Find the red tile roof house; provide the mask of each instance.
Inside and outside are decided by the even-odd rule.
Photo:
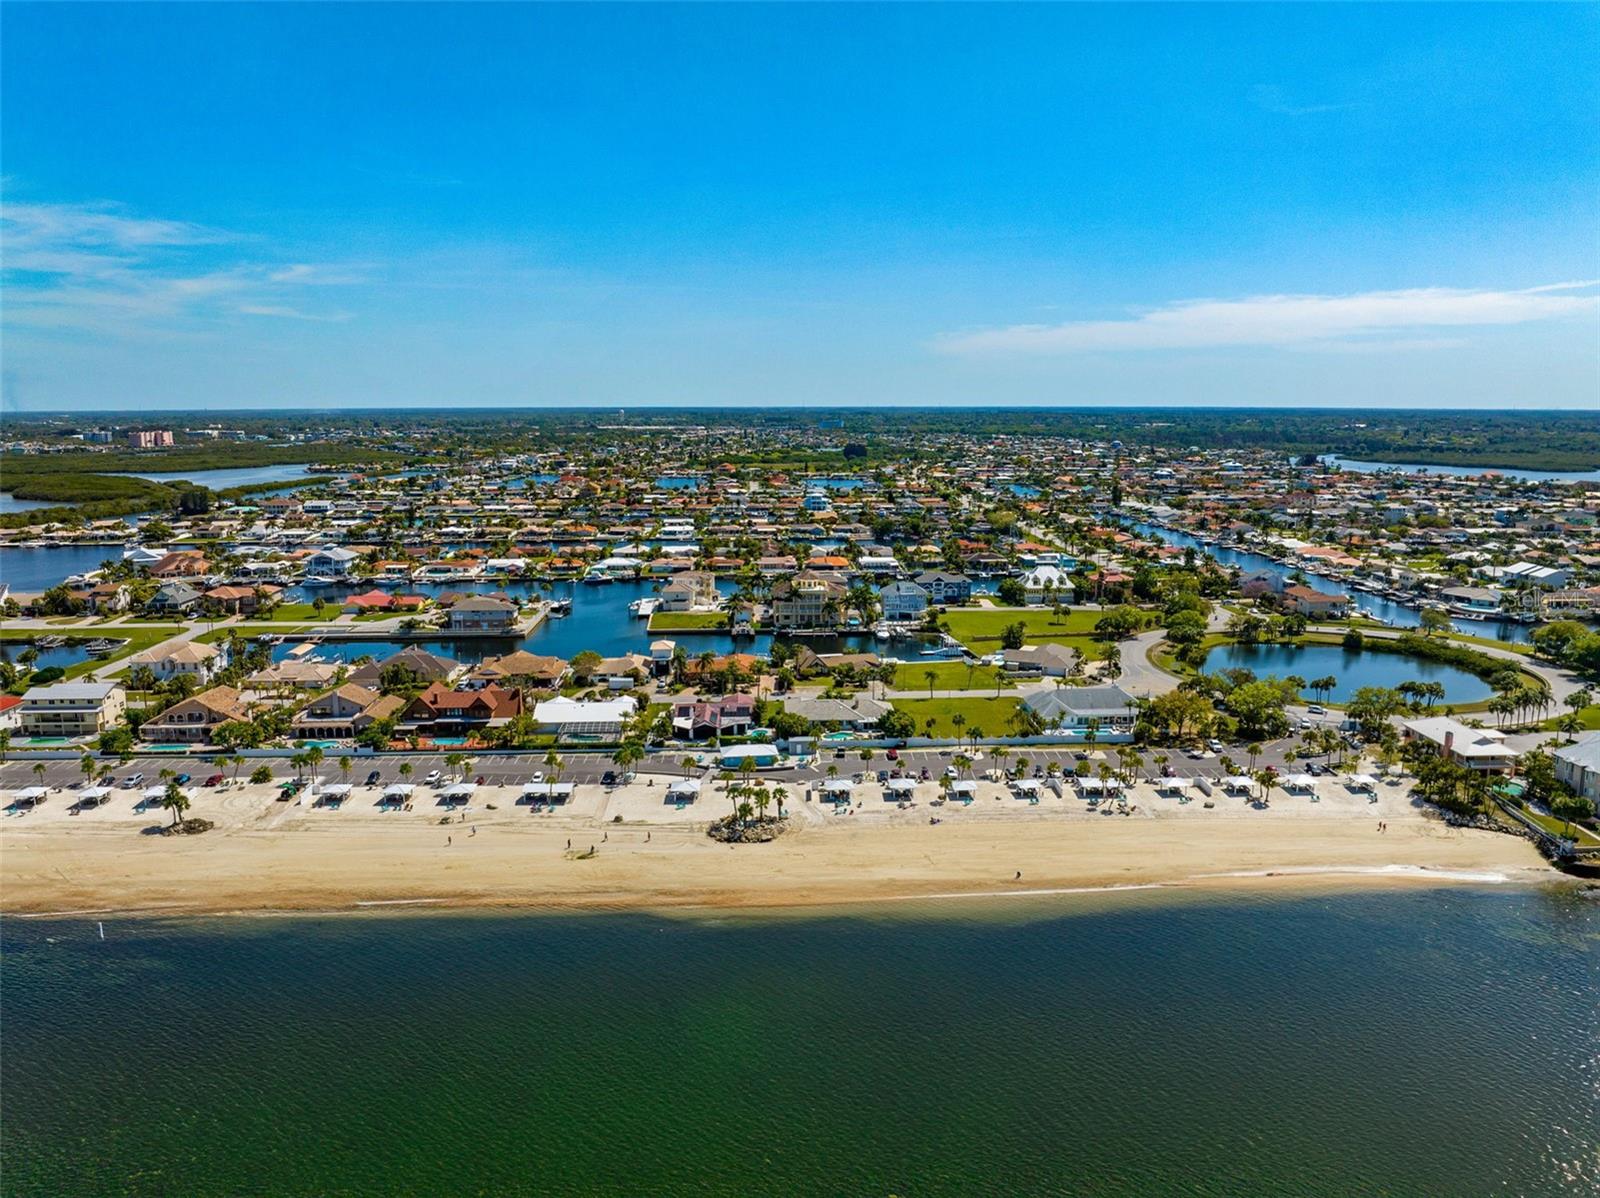
[[[465,735],[503,724],[524,712],[521,690],[505,689],[493,684],[480,689],[461,691],[451,690],[436,682],[419,694],[406,709],[402,722],[421,733],[435,735]]]

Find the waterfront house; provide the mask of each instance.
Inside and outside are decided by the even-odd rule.
[[[227,665],[226,653],[220,646],[191,640],[167,647],[155,647],[133,657],[133,664],[147,666],[158,681],[167,681],[180,676],[189,678],[197,684],[202,686]]]
[[[280,595],[284,588],[273,585],[245,586],[241,585],[221,585],[203,592],[202,601],[213,603],[223,612],[234,615],[252,615],[264,604],[269,604]]]
[[[1138,713],[1134,698],[1115,684],[1089,687],[1065,687],[1032,695],[1023,700],[1023,705],[1038,715],[1049,726],[1063,730],[1081,732],[1093,726],[1104,736],[1130,736]]]
[[[802,573],[781,581],[772,588],[770,609],[772,623],[776,628],[788,630],[812,630],[837,628],[841,621],[847,589],[835,576],[809,572]]]
[[[580,700],[561,698],[547,700],[534,705],[533,719],[541,731],[551,733],[562,739],[575,738],[612,741],[620,739],[624,727],[637,711],[637,705],[632,698],[624,697],[608,700]]]
[[[1042,604],[1051,598],[1062,603],[1071,602],[1075,595],[1074,585],[1068,572],[1055,565],[1039,565],[1027,571],[1021,578],[1028,605]]]
[[[666,612],[686,612],[715,610],[720,599],[713,574],[697,571],[680,574],[661,588],[659,610]]]
[[[291,725],[292,735],[297,738],[322,737],[345,739],[354,737],[375,722],[400,714],[407,704],[400,696],[385,696],[354,683],[346,683],[336,689],[313,700],[295,715]]]
[[[1600,732],[1588,732],[1581,735],[1571,744],[1555,749],[1552,754],[1556,779],[1567,786],[1576,794],[1600,803]]]
[[[1341,619],[1347,614],[1349,606],[1348,596],[1321,592],[1307,586],[1295,584],[1285,586],[1282,593],[1284,606],[1288,611],[1309,618],[1328,618]]]
[[[1078,663],[1079,656],[1075,650],[1061,645],[1052,643],[1002,651],[1002,666],[1006,671],[1019,674],[1064,677],[1070,674]]]
[[[936,605],[960,605],[971,601],[971,580],[962,574],[930,570],[915,575],[912,581],[927,591],[931,602]]]
[[[250,720],[251,712],[238,689],[227,686],[217,686],[173,704],[153,720],[147,721],[140,727],[140,738],[155,743],[208,743],[215,728],[222,723]]]
[[[784,701],[784,710],[816,724],[836,725],[843,730],[863,730],[873,726],[893,709],[890,703],[872,699],[861,693],[849,700],[793,697]]]
[[[1498,731],[1472,727],[1450,717],[1431,717],[1402,723],[1402,740],[1406,742],[1420,742],[1430,745],[1442,756],[1458,764],[1481,772],[1508,773],[1516,761],[1517,753],[1506,745],[1504,735]]]
[[[191,613],[199,607],[203,600],[203,593],[190,582],[179,580],[162,584],[147,605],[148,610],[154,613],[173,615],[183,615]]]
[[[901,580],[883,587],[878,594],[884,619],[899,622],[919,621],[929,607],[930,595],[926,589],[914,582]]]
[[[755,719],[755,701],[751,696],[743,694],[731,694],[717,698],[705,699],[685,698],[674,701],[672,712],[673,734],[681,739],[704,739],[721,736],[735,736],[747,734]]]
[[[20,718],[21,729],[26,736],[46,738],[72,738],[96,735],[122,721],[126,705],[126,694],[121,685],[99,682],[61,682],[51,685],[31,688],[22,695]]]
[[[356,668],[349,676],[349,680],[372,689],[379,687],[383,672],[392,668],[405,670],[424,683],[447,682],[463,672],[466,667],[453,659],[434,654],[416,646],[408,646],[383,660],[370,662]]]
[[[309,553],[304,560],[304,574],[307,579],[342,580],[350,577],[359,558],[357,553],[339,546],[328,546]]]
[[[555,689],[569,671],[568,663],[560,657],[535,655],[525,650],[517,650],[511,653],[484,661],[469,675],[473,684],[497,683],[503,686],[525,689]]]
[[[433,683],[415,697],[404,711],[403,722],[419,731],[434,735],[466,735],[502,724],[524,712],[521,690],[507,690],[494,683],[475,690],[451,690],[441,683]]]
[[[459,600],[450,607],[448,613],[448,628],[454,632],[485,632],[509,634],[514,632],[518,614],[516,605],[509,600],[490,596],[475,596]]]

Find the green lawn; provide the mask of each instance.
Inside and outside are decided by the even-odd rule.
[[[927,672],[932,671],[936,677],[933,684],[935,690],[972,690],[993,689],[997,673],[992,667],[979,665],[970,666],[966,663],[957,661],[931,661],[925,664],[919,663],[903,664],[897,667],[892,685],[895,689],[927,691],[928,685]]]
[[[314,606],[308,603],[284,603],[271,610],[270,614],[246,617],[242,622],[251,624],[264,622],[309,621],[320,619],[330,620],[342,614],[342,605],[338,603],[329,603],[325,605],[320,616]]]
[[[1007,626],[1019,622],[1024,625],[1024,643],[1034,645],[1048,643],[1060,644],[1078,650],[1086,660],[1104,659],[1109,645],[1093,637],[1094,624],[1104,615],[1101,611],[1087,609],[1071,610],[1058,619],[1050,608],[1034,608],[952,609],[943,619],[953,636],[976,652],[987,653],[999,650],[1001,634]]]
[[[652,615],[647,626],[647,631],[651,633],[659,632],[705,630],[720,630],[728,627],[728,612],[658,612]]]
[[[997,698],[980,698],[894,699],[893,706],[911,716],[916,722],[918,734],[923,734],[925,722],[931,718],[935,721],[934,736],[955,737],[969,734],[976,728],[990,736],[1009,735],[1007,720],[1021,702],[1014,695]],[[959,713],[965,717],[965,722],[959,729],[951,719]]]
[[[1577,711],[1583,730],[1600,730],[1600,705],[1591,705]],[[1558,731],[1559,716],[1545,720],[1541,726],[1545,731]],[[1563,709],[1561,715],[1563,716],[1568,713]]]

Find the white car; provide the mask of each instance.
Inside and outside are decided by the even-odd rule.
[[[430,786],[439,784],[443,778],[442,772],[438,769],[434,769],[427,774],[424,780],[425,784]]]
[[[530,775],[529,782],[536,784],[544,782],[544,775],[542,771],[535,771]]]
[[[1214,752],[1220,753],[1223,749],[1222,743],[1216,739],[1211,739],[1207,741],[1207,748]]]
[[[1321,716],[1327,714],[1326,708],[1320,705],[1313,704],[1306,707],[1308,714]]]
[[[954,779],[958,776],[958,772],[955,767],[952,765],[946,767],[944,773],[946,777]]]

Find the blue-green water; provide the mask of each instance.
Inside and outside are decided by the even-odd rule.
[[[1376,651],[1351,652],[1338,645],[1235,644],[1219,645],[1207,654],[1203,668],[1213,672],[1230,668],[1246,668],[1260,677],[1297,675],[1309,681],[1325,677],[1335,677],[1337,684],[1323,697],[1335,702],[1346,702],[1359,688],[1371,686],[1393,688],[1406,681],[1439,682],[1445,687],[1444,702],[1448,704],[1474,703],[1493,694],[1488,682],[1458,667],[1399,654]],[[1318,698],[1309,691],[1303,692],[1308,699]]]
[[[390,915],[109,924],[102,943],[92,922],[4,921],[4,1190],[6,1195],[665,1194],[1531,1195],[1596,1192],[1600,904],[1571,891],[1485,888],[1268,899],[1092,898],[1066,907],[970,905],[900,911],[892,919],[833,916],[691,923],[642,916]]]

